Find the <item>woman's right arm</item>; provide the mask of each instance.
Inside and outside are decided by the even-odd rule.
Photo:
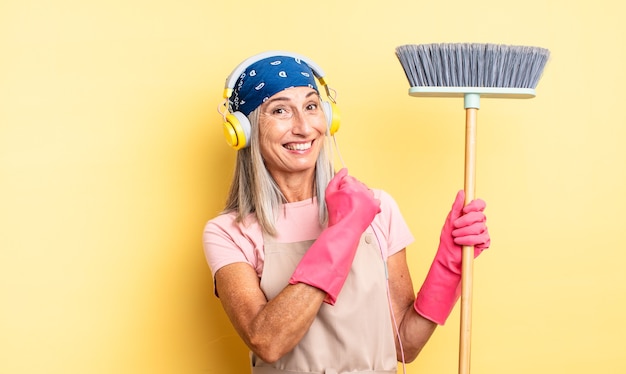
[[[255,270],[248,263],[238,262],[221,267],[215,274],[216,289],[224,309],[236,330],[249,348],[264,361],[270,363],[274,362],[293,349],[307,332],[326,296],[326,292],[303,283],[299,283],[287,286],[274,298],[268,302],[260,287],[260,280]]]

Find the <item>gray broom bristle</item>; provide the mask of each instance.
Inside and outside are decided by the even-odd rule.
[[[420,86],[433,87],[488,87],[529,88],[534,89],[538,83],[549,57],[550,52],[544,48],[537,47],[471,43],[432,43],[434,44],[404,45],[396,48],[396,54],[412,87]]]

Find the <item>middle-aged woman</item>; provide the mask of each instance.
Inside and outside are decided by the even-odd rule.
[[[442,229],[439,247],[425,280],[416,297],[408,267],[405,248],[413,239],[396,203],[390,195],[381,190],[369,188],[342,169],[335,174],[328,140],[334,115],[332,106],[322,100],[314,76],[326,87],[322,70],[308,58],[288,52],[268,52],[248,59],[238,66],[227,81],[228,110],[225,125],[237,127],[229,136],[245,136],[229,143],[239,143],[234,177],[224,212],[206,223],[203,239],[206,257],[213,273],[215,291],[235,329],[251,351],[252,373],[395,373],[397,361],[413,361],[439,324],[444,324],[459,296],[462,245],[475,245],[475,256],[489,246],[490,240],[485,222],[484,201],[477,199],[464,206],[464,193],[459,191]]]

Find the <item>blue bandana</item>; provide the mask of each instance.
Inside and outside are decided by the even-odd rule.
[[[319,92],[315,82],[314,74],[311,68],[303,61],[294,57],[278,56],[272,56],[256,62],[251,65],[240,75],[235,84],[233,92],[229,99],[229,104],[232,112],[237,111],[241,112],[246,116],[275,94],[285,89],[295,87],[310,87]]]

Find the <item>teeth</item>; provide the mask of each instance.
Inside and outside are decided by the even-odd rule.
[[[294,150],[303,151],[308,149],[311,148],[311,142],[306,142],[308,143],[294,143],[286,144],[285,147],[286,148],[290,150]]]

